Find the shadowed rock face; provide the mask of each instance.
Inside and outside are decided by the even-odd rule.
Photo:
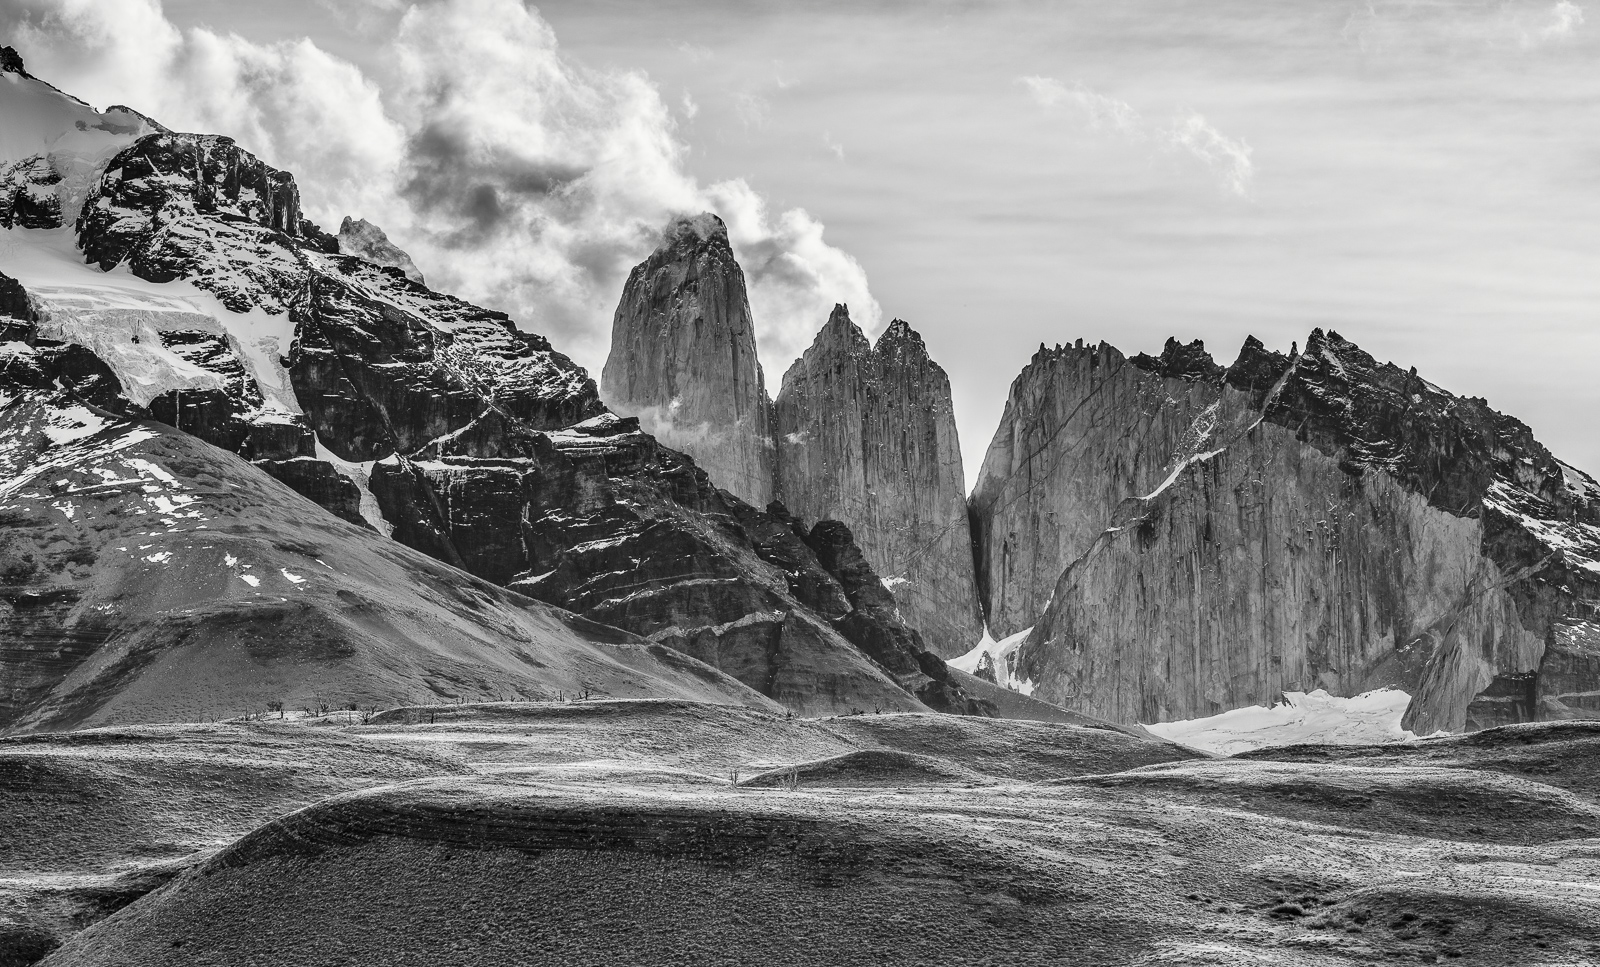
[[[62,214],[60,199],[56,189],[62,178],[47,157],[39,156],[8,164],[0,163],[0,228],[47,229],[60,227]]]
[[[770,413],[743,274],[732,253],[723,222],[713,214],[676,220],[666,231],[660,248],[631,272],[614,319],[611,350],[601,376],[606,402],[619,414],[638,417],[642,430],[694,458],[710,475],[713,482],[755,506],[764,506],[773,497]]]
[[[1592,604],[1600,590],[1600,486],[1552,457],[1518,422],[1372,358],[1336,334],[1314,331],[1303,354],[1273,354],[1252,339],[1226,372],[1202,359],[1201,346],[1170,343],[1162,356],[1127,359],[1108,345],[1042,351],[1016,381],[972,501],[986,602],[996,634],[1035,625],[1018,658],[1038,697],[1122,722],[1191,718],[1275,698],[1281,690],[1320,687],[1346,695],[1389,683],[1413,694],[1406,727],[1426,732],[1525,720],[1593,715],[1600,633]]]
[[[948,377],[929,357],[921,337],[904,321],[894,320],[873,347],[842,306],[838,305],[810,348],[787,372],[775,406],[779,498],[803,520],[836,519],[847,522],[875,570],[883,576],[906,622],[918,630],[934,651],[946,657],[966,652],[981,636],[962,468]]]

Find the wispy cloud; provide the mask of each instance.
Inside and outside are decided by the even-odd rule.
[[[828,132],[824,132],[823,137],[823,142],[826,148],[841,162],[845,160],[845,147]]]
[[[700,109],[698,103],[694,100],[689,92],[686,90],[682,92],[681,101],[682,107],[685,117],[691,120],[695,118],[698,114]]]
[[[677,44],[676,48],[681,54],[692,62],[698,63],[707,61],[712,59],[714,55],[712,50],[704,46],[698,45],[684,41]]]
[[[734,96],[734,106],[735,112],[740,121],[746,128],[758,129],[767,126],[771,112],[771,103],[761,95],[751,92],[741,92]]]
[[[1571,0],[1560,0],[1548,12],[1548,20],[1537,31],[1537,38],[1546,42],[1564,40],[1573,36],[1584,21],[1583,9]]]
[[[1054,78],[1041,76],[1027,76],[1018,79],[1037,103],[1048,110],[1066,104],[1078,110],[1089,129],[1112,131],[1132,141],[1149,143],[1160,149],[1182,151],[1204,163],[1220,175],[1226,188],[1238,196],[1247,196],[1254,173],[1250,147],[1244,140],[1227,137],[1198,113],[1182,109],[1170,122],[1162,124],[1148,122],[1126,101],[1096,92],[1079,83],[1070,86]]]
[[[1247,195],[1254,172],[1249,145],[1242,140],[1229,138],[1208,123],[1202,115],[1192,112],[1176,122],[1165,132],[1173,145],[1187,151],[1221,173],[1228,188],[1235,194],[1241,196]]]
[[[1143,122],[1139,115],[1127,102],[1094,92],[1079,84],[1070,87],[1051,77],[1029,76],[1019,79],[1037,103],[1047,108],[1064,103],[1074,104],[1083,111],[1092,127],[1107,128],[1131,135],[1139,135]]]
[[[1584,23],[1584,9],[1572,0],[1501,0],[1495,3],[1467,4],[1446,4],[1405,0],[1367,0],[1350,17],[1343,32],[1369,54],[1436,48],[1463,54],[1498,50],[1529,52],[1574,40]]]

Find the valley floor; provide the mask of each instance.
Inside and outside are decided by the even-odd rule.
[[[1529,725],[1383,746],[1273,748],[1225,759],[1115,729],[919,714],[798,719],[744,708],[664,700],[417,707],[381,713],[360,724],[329,720],[120,727],[0,739],[0,964],[92,965],[397,964],[1357,964],[1361,963],[1600,964],[1600,724]]]

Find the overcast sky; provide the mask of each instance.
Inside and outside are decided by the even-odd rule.
[[[952,377],[969,478],[976,472],[1012,380],[1039,344],[1105,339],[1129,354],[1197,336],[1226,364],[1249,333],[1282,350],[1318,325],[1526,421],[1561,458],[1600,472],[1600,191],[1600,15],[1570,1],[1102,0],[1092,3],[802,3],[564,0],[523,8],[514,0],[281,0],[273,4],[196,0],[8,0],[0,28],[38,74],[98,104],[126,102],[171,125],[234,134],[269,161],[295,170],[314,218],[364,215],[385,226],[434,282],[509,311],[598,373],[621,280],[669,211],[709,206],[727,218],[750,277],[770,389],[839,300],[873,333],[895,315],[911,321]]]

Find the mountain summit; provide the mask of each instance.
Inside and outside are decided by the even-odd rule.
[[[694,457],[718,485],[759,507],[772,499],[773,450],[769,407],[743,272],[733,255],[723,221],[710,212],[674,220],[665,230],[659,248],[631,272],[613,321],[611,350],[601,375],[606,402],[618,413],[638,418],[641,428],[663,442]]]
[[[806,353],[786,373],[775,406],[778,447],[778,498],[805,520],[835,518],[849,522],[909,622],[945,656],[964,654],[982,637],[965,501],[963,473],[948,376],[929,356],[921,336],[904,320],[894,319],[873,345],[851,320],[846,306],[838,305]]]

